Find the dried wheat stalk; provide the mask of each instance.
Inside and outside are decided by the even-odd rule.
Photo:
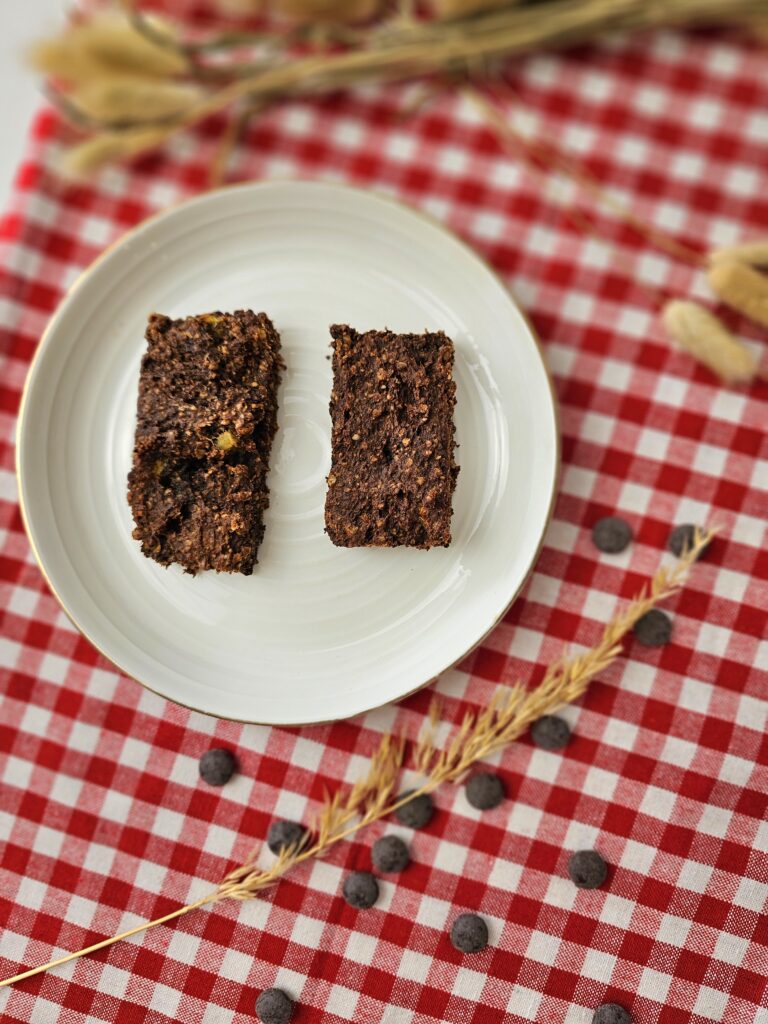
[[[66,96],[73,83],[130,76],[158,85],[171,79],[194,80],[205,88],[173,117],[164,119],[157,137],[161,139],[245,98],[265,104],[282,98],[316,94],[361,83],[402,81],[437,74],[462,76],[512,56],[584,43],[621,31],[636,32],[663,26],[732,23],[748,24],[764,10],[764,0],[668,0],[664,4],[637,0],[550,0],[528,5],[510,3],[476,13],[473,0],[456,0],[451,19],[416,20],[398,13],[360,29],[327,30],[317,38],[309,25],[294,33],[229,34],[206,42],[189,43],[169,25],[139,14],[130,0],[122,0],[132,18],[102,15],[68,27],[63,34],[38,46],[32,56],[37,68],[56,79]],[[158,143],[142,134],[150,123],[157,127],[158,113],[148,103],[142,116],[115,132],[112,123],[102,123],[98,130],[114,135],[108,146],[72,151],[67,165],[72,172],[88,173],[110,161],[131,156]],[[259,52],[244,62],[237,56],[207,64],[200,56],[212,48],[223,55],[250,41]],[[297,38],[309,45],[309,52],[293,52]],[[329,51],[325,44],[329,37],[343,46]],[[75,105],[71,95],[65,113]]]
[[[171,121],[181,115],[201,97],[201,88],[193,83],[174,81],[153,82],[126,75],[116,75],[92,80],[86,80],[74,86],[66,96],[75,111],[81,112],[93,124],[109,125],[118,129],[123,125],[141,122],[150,110],[154,120],[161,121],[166,120]]]
[[[406,741],[386,734],[372,757],[367,774],[353,786],[327,795],[318,817],[299,845],[282,851],[268,870],[257,866],[257,852],[223,878],[216,889],[200,899],[152,921],[1,981],[1,988],[106,947],[149,928],[167,923],[207,904],[228,898],[244,901],[253,899],[301,863],[326,854],[331,847],[373,822],[385,818],[417,796],[431,792],[445,782],[458,782],[472,766],[521,736],[539,717],[581,697],[592,680],[616,661],[622,650],[622,641],[644,614],[679,591],[696,559],[718,531],[714,529],[696,530],[693,544],[671,569],[662,566],[631,602],[605,628],[599,642],[585,653],[560,659],[548,668],[542,682],[528,692],[521,682],[497,690],[489,704],[479,711],[468,711],[455,734],[445,747],[436,746],[435,736],[439,715],[437,702],[432,701],[428,722],[412,751],[412,765],[423,774],[424,782],[405,797],[395,796],[399,774],[405,760]]]
[[[530,160],[534,170],[539,166],[561,175],[576,184],[595,201],[609,209],[625,223],[658,249],[681,262],[698,267],[706,265],[706,257],[700,252],[680,242],[667,232],[654,226],[636,215],[631,209],[608,193],[594,176],[570,159],[557,153],[549,142],[528,138],[511,123],[504,111],[483,92],[473,87],[466,87],[461,91],[486,120],[500,141],[509,148],[514,147]],[[600,230],[580,212],[568,205],[565,212],[584,235],[600,238]],[[649,289],[654,300],[658,295],[658,291]],[[514,97],[512,90],[507,88],[508,93]]]

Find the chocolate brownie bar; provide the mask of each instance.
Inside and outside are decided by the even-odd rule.
[[[141,542],[142,553],[164,565],[177,562],[192,574],[207,569],[251,575],[264,532],[263,514],[269,503],[267,477],[271,447],[277,427],[277,392],[282,364],[279,335],[265,314],[239,310],[233,314],[213,313],[176,320],[155,313],[150,316],[146,334],[148,345],[141,367],[133,464],[128,479],[128,496],[135,522],[134,537]]]
[[[360,333],[344,324],[331,326],[334,380],[330,405],[332,424],[332,461],[325,506],[326,531],[334,545],[345,547],[406,545],[421,548],[449,545],[451,538],[452,495],[459,470],[454,460],[454,423],[455,385],[452,377],[454,345],[444,333],[396,334],[388,330]]]

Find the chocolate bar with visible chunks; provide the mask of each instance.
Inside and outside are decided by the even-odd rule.
[[[251,575],[264,532],[263,514],[269,503],[267,480],[271,448],[277,428],[277,393],[283,365],[279,335],[265,313],[238,311],[232,314],[217,312],[175,320],[152,313],[146,330],[147,349],[142,359],[133,462],[128,481],[128,498],[135,521],[134,537],[141,542],[142,553],[162,564],[178,563],[190,574],[209,569]]]
[[[325,506],[326,531],[334,545],[343,547],[404,545],[420,548],[447,546],[451,540],[452,497],[459,469],[454,460],[454,426],[455,384],[453,380],[454,344],[444,333],[397,334],[387,330],[361,333],[346,325],[331,326],[333,357],[333,386],[330,407],[332,426],[332,460]]]

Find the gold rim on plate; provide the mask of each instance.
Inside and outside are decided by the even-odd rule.
[[[275,184],[301,183],[323,185],[384,201],[417,216],[450,237],[468,256],[481,263],[498,284],[509,294],[527,326],[536,347],[550,392],[555,430],[555,463],[548,509],[541,528],[541,536],[520,583],[505,607],[481,637],[436,674],[396,699],[353,713],[350,719],[402,701],[435,682],[476,650],[501,622],[529,580],[542,549],[546,532],[552,519],[560,479],[562,454],[559,407],[553,382],[540,338],[529,317],[496,270],[466,242],[435,217],[387,194],[337,183],[297,178],[229,184],[177,202],[146,218],[113,241],[81,272],[67,290],[52,314],[33,355],[23,386],[17,419],[15,462],[20,512],[31,550],[47,586],[69,620],[94,648],[122,674],[162,699],[207,716],[246,725],[254,724],[282,728],[307,728],[331,723],[340,719],[278,724],[216,714],[168,697],[154,688],[149,682],[128,673],[102,650],[99,645],[80,624],[57,590],[44,565],[31,529],[24,500],[21,453],[28,392],[40,358],[47,344],[58,311],[84,283],[100,264],[119,246],[168,214],[216,195],[238,190],[267,188]]]

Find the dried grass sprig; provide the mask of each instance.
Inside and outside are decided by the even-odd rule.
[[[148,79],[197,78],[205,87],[205,95],[167,127],[167,135],[228,107],[242,98],[269,104],[281,98],[312,95],[364,83],[401,81],[430,76],[467,75],[502,59],[546,49],[556,49],[592,41],[620,31],[634,32],[671,25],[746,23],[764,10],[764,0],[668,0],[664,4],[637,0],[546,0],[528,5],[509,4],[477,13],[469,7],[453,20],[415,20],[397,13],[358,30],[343,26],[324,28],[317,45],[311,45],[312,26],[302,26],[294,32],[263,33],[249,42],[265,49],[252,63],[226,54],[228,45],[236,55],[243,41],[233,37],[213,39],[221,58],[213,65],[199,61],[205,42],[185,42],[177,30],[164,22],[150,21],[131,3],[132,16],[99,15],[67,28],[63,34],[38,46],[33,58],[37,68],[66,84],[121,73]],[[113,145],[104,149],[104,161],[133,156],[135,148],[127,143],[123,154]],[[326,50],[329,31],[339,46]],[[294,49],[298,38],[308,46],[298,53]]]
[[[713,528],[706,531],[696,529],[692,544],[671,569],[663,565],[630,603],[607,624],[597,645],[584,653],[558,660],[547,671],[540,684],[528,692],[520,681],[509,688],[499,688],[487,706],[477,711],[468,711],[456,732],[445,747],[437,748],[435,736],[439,713],[436,701],[431,704],[428,722],[413,751],[413,761],[424,776],[424,783],[404,796],[395,796],[400,771],[405,761],[406,742],[401,738],[385,735],[371,759],[366,775],[352,786],[327,795],[316,820],[298,844],[281,852],[267,869],[258,866],[259,849],[222,879],[217,888],[198,900],[120,934],[0,981],[0,989],[108,946],[140,932],[171,921],[205,905],[229,898],[245,901],[254,899],[299,864],[325,854],[335,845],[375,821],[385,818],[418,796],[431,792],[446,782],[458,782],[472,766],[518,738],[536,719],[582,696],[591,681],[615,662],[621,653],[623,640],[644,614],[680,590],[691,567],[718,530]]]
[[[129,132],[109,133],[95,135],[65,152],[59,161],[59,170],[66,176],[76,178],[86,176],[108,164],[142,154],[165,141],[168,135],[167,129],[163,126],[133,129]]]
[[[239,142],[245,131],[250,120],[258,114],[261,109],[261,105],[248,103],[236,116],[230,118],[219,140],[216,151],[211,162],[209,173],[209,180],[211,188],[216,188],[225,184],[231,160]]]
[[[82,82],[66,93],[66,98],[71,108],[85,115],[91,123],[114,129],[176,119],[190,109],[201,99],[201,88],[197,84],[172,80],[157,82],[126,75],[116,75]]]
[[[563,658],[549,667],[541,683],[529,692],[519,680],[508,692],[497,691],[488,706],[478,713],[468,712],[451,744],[422,761],[432,789],[444,781],[459,781],[472,766],[518,738],[539,718],[560,705],[573,702],[583,694],[592,680],[611,665],[621,653],[623,640],[642,616],[680,589],[691,566],[716,533],[715,529],[704,532],[697,529],[693,545],[686,551],[673,569],[661,567],[624,610],[606,626],[598,643],[584,654]]]
[[[555,172],[574,182],[599,205],[603,205],[648,242],[677,260],[698,267],[706,264],[706,258],[703,253],[681,242],[668,232],[649,223],[633,212],[630,208],[610,194],[594,176],[574,161],[554,150],[551,142],[528,138],[514,125],[499,107],[477,88],[467,87],[462,92],[487,121],[501,141],[518,149],[527,157],[547,169]],[[600,233],[593,223],[580,224],[576,224],[582,232],[600,238]],[[511,97],[516,98],[513,90],[507,87],[506,91]],[[569,218],[574,212],[570,207],[568,211]]]
[[[605,205],[649,242],[676,259],[697,266],[709,266],[709,279],[719,286],[720,296],[744,313],[748,303],[753,319],[768,315],[768,278],[749,267],[749,262],[768,261],[768,242],[752,243],[704,254],[678,241],[665,231],[643,221],[621,203],[613,199],[588,172],[581,170],[569,160],[551,152],[548,147],[528,138],[511,123],[499,107],[482,92],[473,87],[465,87],[462,92],[487,121],[501,143],[526,157],[530,169],[542,182],[546,181],[546,170],[552,170],[575,182],[596,201]],[[764,377],[757,360],[748,347],[730,331],[722,321],[697,302],[669,298],[665,292],[636,279],[634,266],[619,253],[613,256],[613,265],[624,270],[647,295],[653,304],[661,307],[661,321],[669,337],[728,385],[737,385]],[[563,212],[583,235],[604,242],[605,238],[593,220],[572,204],[562,206]],[[737,282],[733,281],[732,265],[741,256]],[[727,275],[730,284],[722,283]]]
[[[429,706],[428,715],[416,743],[414,745],[411,759],[412,767],[422,775],[428,775],[430,765],[435,754],[437,731],[440,721],[442,707],[441,702],[437,696],[433,696]]]

